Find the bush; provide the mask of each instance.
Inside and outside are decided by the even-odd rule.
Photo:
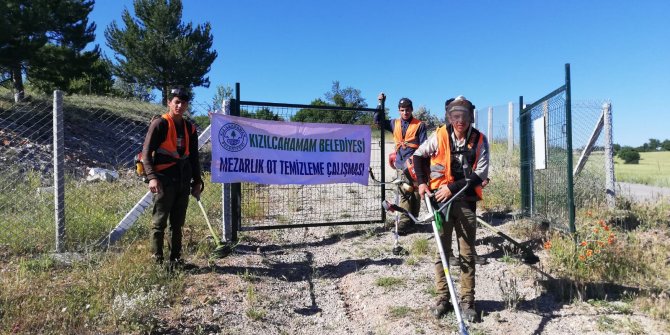
[[[640,154],[636,151],[634,149],[628,148],[624,148],[619,151],[618,156],[623,160],[625,164],[638,164],[640,159]]]

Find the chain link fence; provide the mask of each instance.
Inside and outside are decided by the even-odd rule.
[[[127,217],[135,215],[126,228],[130,228],[122,238],[127,241],[142,239],[148,240],[150,226],[151,196],[147,197],[147,186],[135,172],[135,155],[140,152],[152,116],[165,113],[166,107],[156,104],[116,98],[93,96],[63,96],[62,105],[54,109],[53,100],[46,96],[33,95],[21,103],[14,103],[10,92],[4,91],[0,97],[0,165],[3,171],[0,182],[0,215],[4,218],[0,223],[0,254],[25,254],[58,251],[85,251],[94,247]],[[201,199],[213,224],[221,224],[221,186],[209,184],[209,170],[211,151],[209,145],[202,145],[201,160],[205,174],[206,188]],[[191,204],[188,211],[184,242],[185,248],[195,248],[209,234],[198,206]],[[54,180],[54,131],[54,110],[61,110],[62,128],[55,134],[62,138],[62,174],[57,184]],[[203,132],[209,124],[207,115],[210,105],[195,102],[189,106],[199,133]],[[63,188],[62,223],[58,221],[53,189],[60,182]],[[138,213],[130,213],[142,199],[146,200]]]
[[[580,208],[605,206],[608,201],[607,197],[609,193],[607,189],[608,178],[613,175],[613,170],[608,172],[607,163],[612,160],[612,143],[606,140],[604,123],[612,120],[605,120],[604,115],[610,105],[608,100],[583,100],[572,102],[573,143],[574,157],[573,161],[575,166],[574,172],[574,187],[575,207]],[[605,152],[609,146],[610,153]]]
[[[58,243],[57,207],[54,196],[54,97],[33,95],[16,104],[10,91],[4,89],[0,94],[0,200],[0,254],[28,254],[54,251],[62,244],[62,251],[85,251],[95,246],[106,236],[122,227],[121,247],[137,240],[149,240],[151,198],[146,185],[135,173],[135,155],[140,152],[151,117],[166,112],[166,107],[156,104],[115,98],[91,96],[65,96],[62,101],[63,169],[62,180],[64,192],[62,237]],[[353,224],[379,221],[382,216],[379,204],[381,186],[372,184],[365,186],[356,184],[300,185],[273,185],[241,184],[241,230],[264,229],[280,226],[296,226],[320,224]],[[532,177],[526,197],[522,202],[530,212],[557,224],[560,229],[568,230],[566,223],[566,196],[567,160],[565,117],[566,100],[564,91],[536,104],[525,114],[529,122],[545,116],[546,128],[546,169],[534,170],[535,159],[521,160],[521,166]],[[573,103],[573,160],[575,168],[585,154],[584,164],[575,175],[575,203],[578,207],[604,202],[606,181],[603,169],[607,162],[607,143],[602,132],[596,132],[598,123],[603,114],[603,101],[578,101]],[[222,227],[222,185],[210,183],[211,146],[207,113],[211,108],[210,104],[194,102],[190,105],[191,117],[201,135],[200,158],[204,173],[205,190],[200,199],[213,226]],[[491,119],[488,108],[478,114],[478,128],[487,133],[492,142],[505,146],[510,135],[508,104],[491,107]],[[242,116],[265,119],[291,121],[300,119],[296,115],[308,113],[304,108],[287,105],[243,105],[239,111]],[[196,249],[201,247],[209,234],[198,206],[193,203],[189,206],[184,234],[184,248]],[[379,179],[383,165],[378,131],[373,131],[371,167]],[[310,113],[345,116],[358,111],[336,111],[310,106]],[[529,133],[522,150],[534,150],[534,137]],[[514,146],[518,146],[524,135],[514,127]],[[518,116],[518,104],[513,104],[515,121]],[[323,122],[335,122],[329,117],[322,118]]]
[[[10,91],[4,89],[0,94],[0,171],[0,224],[0,255],[14,252],[23,253],[36,253],[53,250],[55,246],[55,237],[53,187],[53,173],[54,169],[52,152],[53,142],[53,131],[52,100],[47,97],[26,99],[14,104],[14,98]]]

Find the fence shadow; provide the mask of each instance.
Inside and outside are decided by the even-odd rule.
[[[265,244],[261,242],[257,244],[250,243],[248,244],[238,244],[235,248],[235,252],[245,254],[252,253],[256,253],[260,250],[265,253],[271,253],[282,252],[285,250],[300,249],[312,247],[321,247],[335,244],[344,240],[358,237],[369,234],[379,234],[384,233],[388,230],[378,224],[370,224],[370,227],[366,229],[359,229],[341,233],[335,233],[323,239],[317,241],[283,244]]]

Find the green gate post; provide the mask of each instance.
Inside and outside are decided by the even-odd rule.
[[[232,227],[231,238],[234,244],[238,241],[238,232],[241,227],[242,218],[241,203],[241,183],[231,183],[231,225]],[[231,115],[236,116],[240,116],[240,83],[235,83],[235,98],[232,103]]]
[[[530,114],[523,108],[523,96],[519,96],[519,118],[520,126],[519,124],[520,134],[520,179],[521,207],[523,215],[526,216],[530,215],[530,181],[529,170],[530,166],[529,157],[529,138],[530,134],[529,125]]]
[[[572,140],[572,129],[571,106],[571,95],[570,72],[570,64],[566,62],[565,67],[566,102],[566,127],[567,161],[567,201],[569,220],[569,228],[571,233],[576,233],[575,221],[575,217],[574,194],[573,189],[574,185],[573,178],[573,163]]]
[[[379,126],[380,132],[380,153],[381,151],[380,166],[381,166],[380,175],[381,181],[386,181],[385,172],[385,133],[384,124],[386,119],[385,106],[385,100],[382,100],[381,105],[382,121]],[[386,199],[385,194],[385,184],[381,183],[381,198],[382,202]],[[382,224],[386,224],[386,212],[382,206],[381,211],[381,216]]]

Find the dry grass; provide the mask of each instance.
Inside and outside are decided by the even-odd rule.
[[[93,331],[111,332],[117,330],[124,332],[149,331],[155,322],[152,315],[156,308],[165,307],[183,285],[183,278],[179,275],[169,275],[164,268],[153,265],[143,244],[132,244],[121,253],[108,253],[100,256],[93,254],[74,258],[67,262],[56,261],[48,254],[33,259],[29,258],[16,259],[16,263],[4,264],[0,277],[0,333],[89,333]]]
[[[519,177],[520,173],[519,166],[519,152],[516,148],[513,153],[509,154],[507,150],[507,146],[500,143],[490,143],[490,165],[489,174],[490,182],[484,189],[484,199],[479,205],[483,209],[487,211],[502,212],[507,212],[519,208],[520,204],[520,194]]]

